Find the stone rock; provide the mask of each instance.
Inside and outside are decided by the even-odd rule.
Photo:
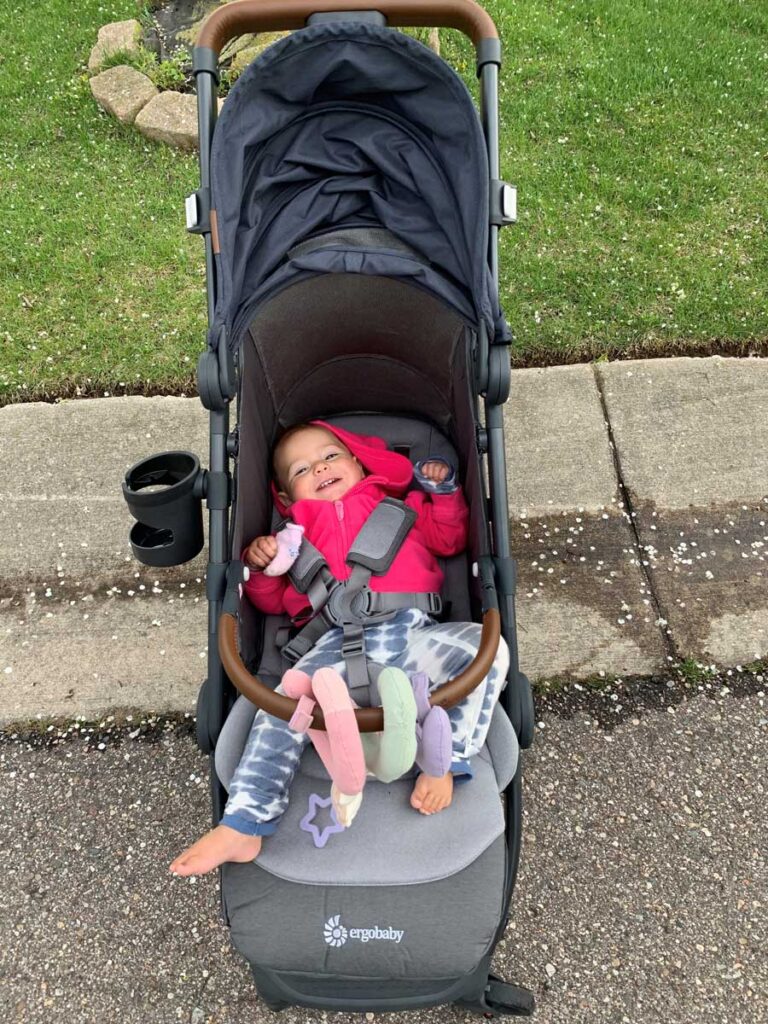
[[[142,34],[141,25],[137,20],[131,19],[126,21],[109,23],[99,30],[97,41],[91,52],[88,63],[88,69],[93,71],[98,69],[106,57],[118,52],[138,53]]]
[[[249,45],[239,49],[233,54],[230,66],[232,71],[239,75],[255,59],[269,46],[291,33],[284,31],[277,31],[269,33],[262,33],[252,37]]]
[[[258,36],[252,33],[236,37],[228,42],[223,48],[219,57],[219,62],[222,67],[233,59],[235,55],[245,50],[248,50],[256,46]]]
[[[183,150],[191,151],[198,147],[197,101],[194,95],[168,91],[158,94],[148,102],[135,118],[135,125],[145,136],[155,141],[162,142]]]
[[[149,78],[130,66],[122,65],[105,70],[90,80],[91,91],[98,104],[105,110],[124,123],[132,123],[139,112],[154,96],[158,95],[158,91]]]

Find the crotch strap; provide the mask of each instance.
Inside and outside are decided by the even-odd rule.
[[[315,616],[280,650],[292,664],[307,654],[329,629],[338,626],[343,630],[342,653],[347,669],[347,682],[353,698],[359,706],[370,706],[369,675],[365,654],[364,626],[389,620],[402,608],[416,608],[438,616],[442,607],[440,594],[427,592],[385,593],[372,591],[369,582],[372,575],[382,575],[388,571],[416,519],[416,512],[402,501],[387,496],[375,507],[352,542],[345,561],[352,569],[348,580],[340,581],[331,572],[323,555],[304,536],[298,557],[288,573],[295,590],[307,595]]]

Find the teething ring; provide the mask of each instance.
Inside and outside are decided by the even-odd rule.
[[[218,647],[223,667],[234,686],[258,708],[282,720],[290,721],[297,709],[298,702],[272,690],[247,669],[240,656],[237,644],[237,622],[234,615],[222,611],[219,619],[218,636]],[[497,652],[501,633],[499,611],[490,607],[483,614],[481,637],[476,656],[462,673],[438,687],[430,695],[430,705],[448,709],[456,705],[477,687],[490,671]],[[360,732],[381,732],[385,728],[382,708],[357,708],[355,715]],[[324,717],[321,708],[315,707],[310,728],[325,730]]]

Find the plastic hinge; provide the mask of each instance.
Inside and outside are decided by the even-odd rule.
[[[195,77],[200,73],[204,72],[213,75],[217,86],[220,80],[220,75],[218,63],[218,53],[210,48],[195,46],[193,49],[193,74]]]
[[[497,178],[490,181],[490,223],[497,226],[501,227],[517,222],[517,188]]]
[[[200,399],[204,407],[209,410],[222,411],[237,393],[238,383],[238,370],[236,361],[228,343],[228,334],[226,328],[222,326],[215,330],[210,330],[208,334],[208,348],[200,355],[197,368],[198,390]]]
[[[483,67],[487,64],[495,64],[500,67],[502,63],[502,56],[501,43],[498,38],[492,38],[488,39],[481,39],[476,46],[476,56],[477,74],[480,75]]]
[[[213,472],[209,470],[206,475],[206,502],[209,509],[223,510],[229,507],[231,503],[231,475],[227,472]]]
[[[210,188],[202,188],[186,197],[185,204],[187,231],[191,233],[204,234],[210,233],[211,228],[210,215]]]
[[[489,354],[489,364],[488,385],[485,395],[487,403],[494,405],[504,404],[509,396],[511,380],[511,374],[510,355],[508,345],[492,345]]]

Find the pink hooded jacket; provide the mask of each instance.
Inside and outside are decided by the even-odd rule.
[[[365,477],[336,501],[302,499],[292,504],[289,509],[282,505],[273,484],[273,493],[278,511],[304,527],[306,538],[322,552],[333,575],[340,580],[348,579],[352,571],[344,560],[353,540],[375,506],[386,496],[401,498],[417,512],[417,519],[386,574],[370,577],[371,590],[385,592],[439,592],[444,578],[435,556],[449,556],[461,553],[467,542],[468,508],[460,488],[449,494],[428,494],[419,490],[407,490],[413,476],[413,468],[409,458],[388,450],[383,439],[354,434],[321,421],[312,421],[313,425],[328,429],[356,456],[367,472]],[[288,613],[292,617],[305,617],[309,609],[308,599],[292,586],[287,576],[268,577],[262,572],[253,571],[243,587],[255,607],[268,614]]]

